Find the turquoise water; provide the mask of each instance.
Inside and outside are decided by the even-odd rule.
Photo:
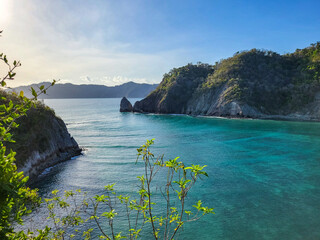
[[[207,205],[214,207],[215,214],[185,226],[179,239],[320,239],[320,123],[249,120],[238,120],[166,115],[150,115],[126,113],[119,113],[120,99],[58,99],[60,100],[44,100],[67,124],[69,131],[81,146],[86,149],[83,156],[59,165],[43,176],[37,186],[44,197],[53,189],[74,189],[81,188],[93,195],[99,194],[105,185],[116,182],[118,190],[129,194],[136,188],[136,176],[140,174],[141,167],[134,164],[136,159],[136,149],[148,139],[155,138],[155,145],[153,149],[155,153],[164,153],[166,158],[180,157],[184,162],[208,165],[207,170],[209,177],[196,185],[193,193],[189,197],[190,202],[201,198]]]

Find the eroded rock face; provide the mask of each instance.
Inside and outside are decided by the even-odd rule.
[[[41,173],[47,168],[55,165],[59,163],[70,159],[75,156],[80,155],[82,150],[72,136],[71,137],[64,122],[61,118],[57,117],[53,111],[46,106],[35,109],[28,110],[27,116],[24,116],[18,119],[19,127],[13,131],[13,137],[17,143],[8,144],[6,149],[12,149],[17,153],[16,158],[16,164],[19,171],[23,171],[25,176],[29,176],[29,183],[34,182]]]
[[[260,111],[253,107],[239,101],[227,101],[224,96],[224,92],[226,91],[227,87],[225,86],[215,91],[211,91],[204,94],[194,96],[187,104],[186,114],[195,115],[214,116],[247,118],[247,117],[252,118],[258,118],[264,115]]]
[[[25,176],[29,176],[29,183],[36,181],[39,176],[46,168],[51,167],[55,165],[64,161],[70,160],[72,157],[80,155],[82,150],[81,150],[76,142],[72,137],[68,136],[67,138],[63,139],[57,139],[53,138],[50,143],[49,148],[45,151],[40,153],[38,149],[32,152],[31,156],[29,156],[22,166],[17,171],[23,171]]]
[[[130,102],[126,97],[123,97],[120,103],[120,112],[132,112],[133,110],[132,104]]]

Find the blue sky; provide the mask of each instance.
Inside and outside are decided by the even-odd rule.
[[[80,84],[88,83],[97,84],[114,85],[129,81],[156,83],[160,82],[163,74],[172,68],[181,66],[191,62],[195,63],[199,61],[210,63],[232,56],[236,51],[255,48],[272,50],[281,53],[293,52],[296,48],[303,48],[314,42],[320,41],[320,0],[252,1],[239,0],[175,1],[145,0],[89,1],[73,0],[67,1],[31,0],[27,1],[11,0],[0,0],[0,25],[4,32],[1,38],[0,51],[6,53],[12,58],[22,60],[23,66],[18,70],[17,80],[10,85],[21,85],[53,79]]]

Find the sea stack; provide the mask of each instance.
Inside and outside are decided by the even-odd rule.
[[[120,104],[120,112],[132,112],[133,110],[132,104],[130,102],[126,97],[123,97]]]

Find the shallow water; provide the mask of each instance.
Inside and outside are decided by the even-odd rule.
[[[207,205],[214,207],[215,215],[204,218],[197,222],[185,226],[180,238],[187,239],[320,239],[320,123],[233,119],[197,118],[185,116],[119,113],[120,99],[58,99],[60,100],[44,100],[66,123],[70,133],[85,150],[84,155],[76,159],[60,164],[46,172],[36,186],[40,189],[40,193],[45,197],[52,189],[83,189],[93,195],[101,193],[105,185],[116,182],[117,190],[127,193],[135,192],[136,176],[140,174],[141,166],[135,165],[136,149],[148,139],[155,138],[154,152],[158,154],[164,153],[166,158],[180,157],[184,162],[208,165],[206,170],[210,177],[197,183],[193,192],[189,197],[190,202],[201,198]]]

